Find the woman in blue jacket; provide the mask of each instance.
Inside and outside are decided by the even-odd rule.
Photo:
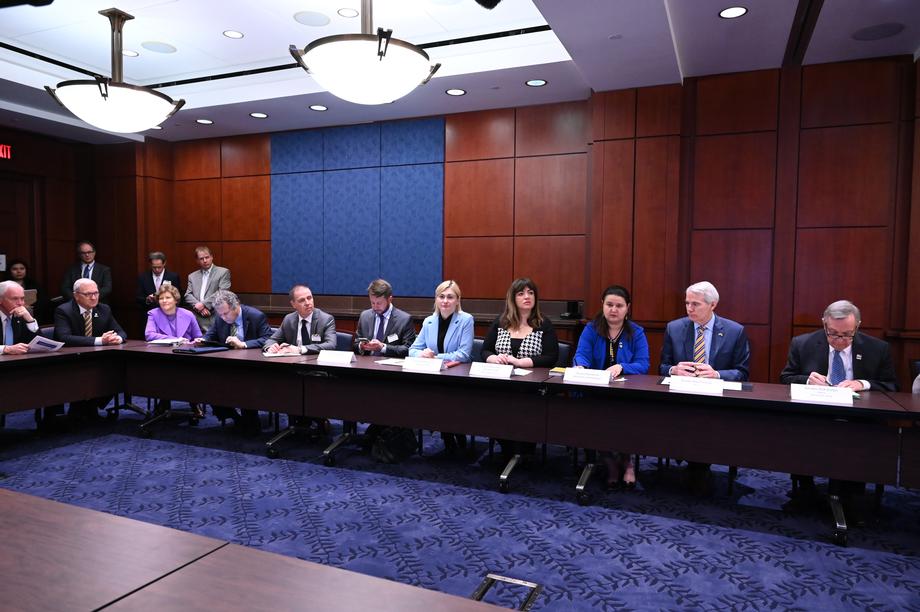
[[[608,370],[612,379],[625,374],[647,374],[650,365],[649,348],[643,328],[629,320],[631,297],[627,289],[619,285],[612,285],[604,290],[602,297],[602,308],[590,325],[586,326],[580,337],[573,362],[576,367]],[[621,479],[628,488],[633,488],[636,482],[635,467],[629,455],[622,453],[604,454],[604,459],[608,469],[607,487],[616,487]]]
[[[450,362],[471,362],[474,331],[474,321],[471,315],[461,310],[461,290],[454,280],[444,280],[437,288],[435,294],[435,311],[423,321],[420,331],[409,351],[409,357],[437,358]],[[466,446],[465,435],[442,432],[441,436],[448,451],[453,452]]]

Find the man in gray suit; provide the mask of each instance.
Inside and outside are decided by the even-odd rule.
[[[353,349],[358,354],[383,356],[401,358],[406,357],[416,337],[416,332],[409,314],[392,305],[393,298],[392,287],[386,280],[377,279],[368,286],[368,292],[371,308],[362,312],[359,317]]]
[[[213,264],[213,257],[208,246],[200,246],[195,249],[197,261],[200,269],[189,274],[187,288],[184,297],[184,303],[193,310],[203,333],[212,325],[214,306],[214,294],[219,290],[229,290],[231,286],[231,275],[228,269]]]
[[[323,350],[335,350],[337,345],[335,323],[333,316],[315,307],[312,292],[308,286],[300,284],[293,286],[289,292],[290,302],[295,311],[285,316],[281,325],[264,345],[264,352],[269,353],[304,354],[316,354]]]

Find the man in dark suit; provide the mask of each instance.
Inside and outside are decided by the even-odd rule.
[[[82,278],[93,280],[98,286],[99,302],[108,302],[112,291],[112,278],[110,268],[95,261],[96,251],[92,243],[85,241],[80,241],[77,246],[77,251],[80,261],[69,268],[65,274],[61,284],[61,293],[67,301],[74,298],[72,288],[76,280]]]
[[[147,311],[158,307],[156,294],[162,284],[167,283],[171,284],[181,293],[179,274],[166,269],[166,257],[163,252],[155,251],[148,255],[150,270],[142,273],[138,276],[136,294],[136,303]]]
[[[323,350],[335,350],[337,346],[335,322],[331,315],[315,307],[313,294],[308,286],[299,284],[292,287],[289,293],[290,302],[295,311],[285,316],[280,327],[269,338],[264,347],[266,353],[311,354],[316,354]]]
[[[127,337],[125,332],[115,319],[108,305],[100,303],[100,292],[96,282],[86,278],[78,278],[72,288],[73,299],[59,306],[54,312],[55,330],[55,338],[69,346],[104,346],[121,344]],[[84,401],[72,402],[69,415],[75,421],[98,419],[98,409],[106,407],[112,396],[106,396]]]
[[[730,381],[747,381],[749,374],[750,348],[743,326],[731,320],[717,316],[714,312],[719,302],[719,295],[715,287],[706,280],[687,287],[685,295],[685,304],[688,316],[668,323],[660,360],[660,374],[668,376],[691,376],[709,378],[719,378]],[[709,464],[688,462],[687,475],[691,491],[698,496],[709,492],[711,475]]]
[[[256,308],[242,305],[237,295],[229,290],[218,290],[213,297],[213,304],[217,317],[202,339],[224,344],[232,349],[245,349],[262,348],[271,335],[271,329],[264,314]],[[257,435],[262,430],[256,410],[244,410],[240,414],[235,408],[226,406],[213,406],[214,415],[221,420],[233,419],[235,427],[250,435]]]
[[[362,312],[359,317],[353,349],[357,353],[401,358],[406,356],[417,334],[409,314],[392,305],[393,298],[392,287],[386,280],[378,279],[369,284],[368,293],[371,308]]]
[[[848,388],[858,392],[868,390],[897,391],[898,386],[888,344],[882,340],[857,332],[861,322],[860,310],[848,300],[840,300],[828,305],[822,317],[823,329],[795,337],[791,343],[786,364],[781,374],[781,383],[789,384],[828,385]],[[791,477],[797,485],[790,494],[791,499],[783,509],[794,511],[811,509],[822,503],[815,488],[813,476],[795,475]],[[864,490],[864,483],[831,480],[830,489],[839,493],[846,513],[860,523],[862,513],[855,500]]]
[[[38,324],[25,305],[24,290],[16,281],[8,281],[0,282],[0,335],[0,354],[7,355],[26,354],[29,350],[29,343],[37,334],[39,330]]]

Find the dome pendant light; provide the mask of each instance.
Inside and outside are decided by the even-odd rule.
[[[147,87],[131,85],[123,82],[122,29],[125,22],[134,16],[115,8],[109,8],[98,13],[109,18],[112,32],[111,47],[112,78],[97,77],[93,79],[63,81],[58,84],[56,89],[46,86],[48,93],[61,105],[83,121],[102,130],[119,133],[131,133],[140,132],[157,126],[176,112],[185,104],[184,100],[173,101],[169,96]]]
[[[377,33],[373,35],[372,0],[361,0],[362,33],[330,36],[315,40],[302,51],[292,44],[289,49],[292,56],[322,87],[337,97],[358,104],[373,105],[390,103],[408,94],[418,86],[427,83],[440,67],[439,63],[432,66],[428,54],[418,46],[392,37],[392,30],[377,29]]]

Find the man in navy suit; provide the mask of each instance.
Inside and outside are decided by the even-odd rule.
[[[850,301],[840,300],[828,305],[822,317],[823,329],[794,337],[791,343],[786,364],[781,374],[781,383],[788,384],[824,385],[844,387],[857,391],[871,390],[898,391],[898,386],[889,347],[885,341],[860,333],[861,315],[859,309]],[[817,493],[812,476],[792,474],[792,480],[799,485],[790,493],[791,500],[783,506],[785,510],[795,511],[811,509],[823,503]],[[864,491],[864,483],[832,480],[828,488],[839,493],[845,511],[857,523],[862,522],[862,512],[856,500]]]
[[[157,292],[163,283],[170,283],[182,294],[179,275],[166,269],[166,257],[163,252],[155,251],[148,255],[150,270],[142,273],[138,276],[135,302],[147,311],[158,307]],[[146,313],[143,318],[146,322]]]
[[[719,302],[719,293],[707,280],[690,285],[686,290],[685,304],[688,316],[668,323],[660,360],[660,374],[670,376],[691,376],[709,378],[719,378],[730,381],[747,381],[749,374],[750,348],[743,326],[729,319],[717,316],[714,312]],[[708,464],[688,462],[688,475],[690,488],[696,494],[704,494],[709,490],[710,473]]]
[[[261,349],[272,334],[266,316],[258,309],[241,304],[237,295],[229,290],[218,290],[213,297],[214,308],[217,315],[214,322],[203,337],[204,340],[222,343],[233,349]],[[214,415],[221,420],[233,419],[235,427],[250,435],[257,435],[262,430],[256,410],[243,410],[241,415],[234,407],[220,406],[213,406]]]
[[[110,268],[95,261],[96,251],[94,245],[87,241],[80,241],[77,246],[77,251],[80,261],[71,266],[66,272],[61,285],[61,293],[67,301],[74,298],[72,288],[77,279],[84,278],[92,280],[97,284],[99,293],[99,302],[108,302],[112,289],[112,278]]]

